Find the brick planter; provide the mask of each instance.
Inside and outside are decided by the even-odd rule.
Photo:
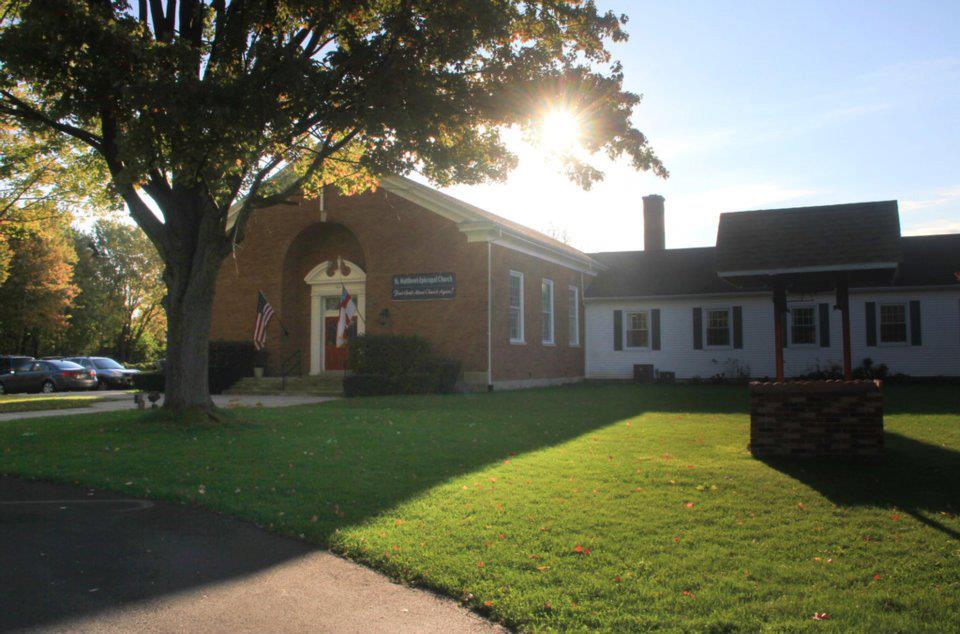
[[[883,405],[880,381],[798,381],[794,382],[752,382],[749,386],[751,421],[750,451],[756,457],[868,457],[881,455],[883,450]]]

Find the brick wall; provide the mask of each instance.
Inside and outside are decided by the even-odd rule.
[[[883,449],[883,409],[882,394],[879,382],[867,381],[805,381],[780,383],[754,382],[749,385],[749,395],[751,418],[750,450],[755,457],[817,457],[821,456],[846,457],[880,456]]]
[[[303,278],[317,264],[340,256],[360,266],[366,274],[366,330],[370,333],[417,334],[429,339],[439,354],[459,360],[471,379],[485,381],[487,365],[487,243],[469,243],[455,223],[383,189],[356,196],[327,195],[323,213],[317,200],[305,200],[294,206],[280,206],[259,211],[248,224],[247,236],[235,255],[224,262],[217,283],[211,338],[249,341],[254,323],[257,291],[262,289],[290,334],[281,342],[279,323],[275,321],[268,331],[268,373],[277,373],[279,359],[299,349],[301,371],[307,374],[310,366],[310,290]],[[567,337],[567,286],[580,284],[580,273],[497,245],[492,246],[494,290],[493,328],[495,381],[583,376],[582,331],[580,348],[570,348]],[[395,301],[390,298],[393,275],[419,272],[453,272],[457,278],[455,300]],[[525,271],[528,345],[522,350],[508,344],[507,272],[511,268]],[[557,345],[550,347],[539,343],[540,279],[545,276],[555,280]],[[386,308],[390,315],[381,325],[379,315]]]
[[[579,272],[494,244],[492,252],[493,298],[493,369],[494,381],[532,381],[583,377],[584,372],[582,280]],[[521,344],[509,342],[509,286],[511,269],[524,274],[524,309],[525,341]],[[545,278],[552,280],[554,285],[554,344],[544,344],[541,335],[542,316],[541,281]],[[576,286],[579,290],[580,305],[578,306],[580,335],[578,345],[571,345],[568,328],[569,286]]]

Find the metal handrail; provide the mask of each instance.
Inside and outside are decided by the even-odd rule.
[[[281,391],[285,390],[286,377],[289,370],[294,370],[299,373],[301,366],[300,352],[299,349],[290,353],[281,363]],[[290,363],[292,359],[295,363]]]

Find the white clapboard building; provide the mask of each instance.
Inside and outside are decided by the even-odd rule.
[[[871,273],[851,278],[849,294],[850,347],[853,366],[886,364],[891,372],[920,377],[960,377],[960,234],[900,237],[897,202],[891,201],[721,214],[719,237],[736,229],[746,238],[732,260],[723,261],[717,247],[673,249],[664,248],[664,200],[659,195],[644,197],[644,250],[590,254],[605,267],[585,290],[585,373],[587,378],[673,377],[683,379],[722,377],[774,377],[775,319],[771,292],[736,283],[746,275],[776,275],[777,270],[750,271],[751,244],[775,246],[774,259],[791,271],[828,275],[836,261],[845,262],[846,269]],[[787,311],[782,321],[782,355],[786,377],[839,369],[842,363],[842,328],[835,294],[787,289]],[[874,234],[894,237],[880,246]],[[862,249],[864,253],[846,253],[845,249]]]

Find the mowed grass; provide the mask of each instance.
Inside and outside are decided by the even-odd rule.
[[[93,396],[59,397],[53,398],[46,395],[42,396],[6,395],[0,397],[0,414],[8,413],[89,407],[97,398]]]
[[[722,631],[958,631],[960,624],[960,413],[956,387],[891,387],[887,389],[887,454],[881,461],[855,464],[763,462],[749,456],[745,387],[585,385],[572,387],[483,395],[355,399],[287,409],[237,410],[235,421],[219,427],[183,428],[152,421],[151,413],[126,412],[0,423],[0,472],[78,482],[152,497],[200,504],[327,547],[403,580],[443,592],[508,625],[529,630],[568,629]]]

